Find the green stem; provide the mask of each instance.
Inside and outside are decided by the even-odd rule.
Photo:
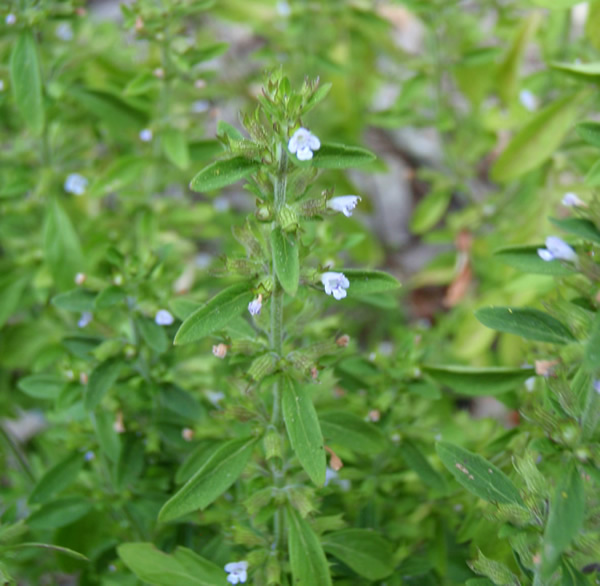
[[[36,479],[30,466],[29,463],[17,444],[13,440],[3,427],[0,424],[0,434],[10,450],[13,454],[30,481],[34,484],[36,483]]]
[[[271,270],[274,286],[270,303],[271,317],[270,332],[270,346],[272,351],[281,356],[283,348],[283,290],[275,273],[273,262]],[[274,178],[274,192],[275,210],[279,210],[285,205],[287,182],[287,154],[283,145],[279,144],[277,151],[278,168],[277,174]],[[281,446],[285,440],[285,433],[282,426],[281,401],[281,383],[277,380],[273,386],[273,403],[271,421],[271,426],[281,435]],[[274,514],[273,529],[274,540],[272,546],[274,554],[278,556],[282,553],[284,529],[284,508],[280,505]],[[281,488],[284,484],[284,475],[283,462],[281,458],[273,458],[271,465],[272,478],[274,487]]]

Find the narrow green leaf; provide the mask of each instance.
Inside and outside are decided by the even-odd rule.
[[[570,218],[560,219],[550,218],[551,222],[565,232],[578,236],[585,240],[590,240],[600,245],[600,231],[592,221],[581,218]]]
[[[288,377],[282,377],[282,411],[287,431],[292,447],[302,466],[313,482],[318,486],[324,486],[326,473],[326,461],[323,438],[318,418],[310,396],[304,387]]]
[[[84,259],[79,239],[69,217],[56,200],[52,200],[48,205],[44,230],[44,255],[53,277],[58,286],[62,288],[71,288],[76,273],[84,270]]]
[[[136,316],[135,321],[136,326],[143,340],[151,349],[160,354],[165,352],[169,346],[169,342],[163,326],[157,325],[153,319],[143,316]]]
[[[223,586],[227,584],[225,572],[210,562],[201,558],[195,554],[191,554],[196,558],[200,558],[206,564],[195,563],[192,568],[192,557],[185,553],[182,558],[179,550],[173,555],[169,555],[159,550],[151,543],[143,543],[126,543],[118,546],[117,551],[119,556],[125,564],[138,578],[147,583],[158,586]],[[216,574],[216,569],[220,569],[220,575]],[[209,563],[211,567],[207,572]]]
[[[152,73],[148,71],[144,71],[139,74],[130,81],[125,87],[123,91],[124,95],[129,97],[142,95],[147,93],[158,87],[159,81],[157,77]]]
[[[550,506],[550,511],[544,535],[542,555],[542,574],[547,580],[551,575],[559,562],[560,556],[578,534],[583,524],[585,513],[585,499],[583,482],[577,467],[574,463],[571,463],[561,478]]]
[[[127,295],[124,289],[114,285],[112,285],[99,292],[95,300],[95,308],[99,310],[112,307],[122,302],[126,299]]]
[[[391,544],[375,531],[364,529],[348,529],[330,533],[321,539],[324,551],[336,557],[361,576],[373,580],[380,580],[388,576],[394,571],[393,552]]]
[[[446,212],[450,203],[452,194],[449,190],[434,190],[425,196],[417,205],[413,211],[410,222],[410,228],[413,233],[418,234],[423,234],[435,226],[442,218]]]
[[[205,580],[209,584],[217,586],[224,586],[229,584],[227,580],[222,566],[218,566],[214,563],[206,559],[189,549],[180,546],[174,552],[173,557],[192,575],[201,580]]]
[[[498,468],[481,456],[448,442],[437,442],[436,450],[442,462],[460,484],[472,493],[480,498],[493,503],[524,505],[518,490],[507,476]]]
[[[431,465],[427,459],[417,447],[415,444],[408,440],[403,440],[401,447],[401,453],[408,466],[415,471],[423,482],[429,487],[442,493],[447,492],[447,486],[444,479]]]
[[[332,83],[326,83],[320,84],[318,88],[306,103],[303,109],[304,114],[312,109],[319,103],[326,98],[330,91],[332,87]]]
[[[132,433],[126,433],[124,439],[115,470],[115,485],[118,490],[122,490],[130,486],[134,485],[141,475],[144,468],[144,454],[145,450],[144,443],[141,439]]]
[[[477,367],[446,365],[423,365],[421,369],[438,383],[448,386],[458,393],[473,396],[493,396],[508,392],[522,385],[527,378],[535,375],[535,369],[531,368],[487,367],[483,368]]]
[[[319,150],[315,151],[313,158],[310,162],[313,167],[329,169],[342,169],[356,167],[364,165],[372,162],[377,158],[374,154],[366,149],[338,144],[328,143],[330,144],[322,144]]]
[[[131,155],[118,158],[104,170],[101,176],[92,185],[89,192],[91,197],[101,197],[116,192],[122,191],[127,187],[138,182],[142,176],[148,169],[148,161],[141,157]]]
[[[26,394],[32,397],[42,399],[56,399],[66,385],[66,381],[61,377],[55,375],[35,374],[20,379],[17,386],[22,391]]]
[[[397,289],[401,286],[400,282],[392,276],[387,273],[381,271],[354,269],[341,269],[343,273],[350,282],[348,290],[348,297],[354,297],[390,291]]]
[[[159,521],[166,522],[175,519],[199,509],[204,509],[216,499],[233,484],[242,473],[248,462],[252,453],[256,439],[252,437],[227,442],[214,451],[204,464],[186,483],[178,492],[165,503],[159,514]]]
[[[180,169],[184,170],[188,168],[190,163],[190,157],[188,145],[186,138],[183,132],[177,129],[174,128],[165,130],[162,134],[160,138],[163,151],[168,160]]]
[[[382,452],[387,447],[387,440],[381,431],[374,425],[366,421],[360,417],[349,412],[339,411],[331,411],[320,415],[320,426],[324,437],[326,441],[343,446],[360,453],[375,454]]]
[[[299,282],[299,246],[295,237],[291,234],[284,234],[280,227],[276,227],[271,233],[270,237],[275,271],[278,279],[286,293],[292,297],[296,294]]]
[[[52,298],[52,304],[56,306],[57,308],[69,311],[78,312],[93,311],[96,293],[80,288],[76,288],[60,294]]]
[[[29,517],[27,521],[28,526],[34,529],[54,529],[66,526],[76,521],[86,515],[93,508],[90,502],[80,497],[70,497],[53,501],[45,505]]]
[[[187,54],[194,65],[210,60],[226,52],[229,46],[229,43],[219,42],[192,50]]]
[[[587,142],[592,145],[600,148],[600,122],[594,121],[585,121],[577,124],[576,126],[576,130],[580,137]]]
[[[57,464],[45,473],[35,486],[29,498],[29,503],[38,503],[42,504],[47,502],[56,494],[60,492],[74,482],[83,466],[84,459],[82,454],[75,452]]]
[[[35,134],[41,134],[45,123],[45,117],[42,90],[43,84],[35,39],[32,32],[24,29],[19,35],[11,53],[10,64],[10,70],[12,86],[15,102],[26,123]]]
[[[600,81],[600,62],[584,63],[572,63],[554,62],[549,65],[554,69],[572,76],[582,81],[595,82]]]
[[[213,191],[234,183],[260,169],[260,162],[248,159],[239,156],[229,159],[215,162],[206,167],[193,178],[190,184],[190,190],[197,192],[202,192]]]
[[[31,542],[26,542],[8,546],[5,546],[5,549],[21,549],[32,548],[45,549],[57,552],[78,560],[85,561],[90,561],[87,557],[80,553],[69,548],[51,544]]]
[[[214,297],[205,305],[192,313],[181,325],[175,337],[174,344],[184,344],[196,341],[215,331],[220,329],[246,309],[253,297],[250,283],[239,283],[229,287]]]
[[[492,178],[497,181],[509,181],[539,166],[555,153],[566,134],[573,125],[578,115],[579,106],[585,94],[579,93],[558,100],[540,112],[520,131],[516,134],[503,152],[494,163],[491,172]]]
[[[531,273],[556,276],[567,276],[577,272],[574,266],[555,260],[549,262],[541,259],[537,253],[538,248],[545,248],[544,243],[536,246],[512,246],[500,248],[493,253],[499,260],[509,266],[526,273]]]
[[[288,540],[289,556],[294,586],[333,586],[325,554],[317,536],[309,525],[295,510],[287,508],[288,530]]]
[[[591,327],[590,334],[585,346],[584,362],[589,372],[594,373],[600,371],[600,312],[597,312]]]
[[[6,322],[13,314],[17,309],[21,300],[22,294],[29,281],[29,277],[20,275],[9,274],[0,281],[0,328],[2,328]]]
[[[110,358],[97,366],[90,374],[84,397],[84,405],[87,410],[93,410],[101,401],[104,396],[115,384],[120,374],[123,363],[117,358]]]
[[[581,2],[578,0],[532,0],[534,4],[546,8],[556,10],[564,10],[572,7]]]
[[[492,307],[481,309],[475,312],[475,317],[483,324],[488,327],[502,332],[516,334],[526,339],[557,344],[565,344],[575,341],[574,337],[565,325],[545,312],[530,308]]]
[[[588,171],[585,176],[584,181],[585,185],[592,187],[596,187],[600,185],[600,160],[597,160]]]
[[[220,120],[217,124],[217,136],[228,137],[234,140],[239,141],[247,139],[237,128],[230,124],[224,121]]]
[[[120,460],[121,444],[120,435],[114,430],[114,415],[106,411],[101,411],[96,413],[95,426],[95,430],[99,445],[102,452],[111,462],[116,463]]]

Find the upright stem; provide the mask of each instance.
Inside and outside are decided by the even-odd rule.
[[[276,276],[273,262],[271,268],[272,277],[274,285],[270,303],[271,314],[270,341],[271,350],[278,355],[282,355],[283,341],[283,290]],[[287,154],[284,147],[280,144],[277,149],[278,170],[274,180],[274,200],[276,212],[285,206],[287,181]],[[273,404],[271,420],[271,426],[280,434],[282,446],[284,441],[282,425],[281,402],[281,383],[277,380],[273,386]],[[284,512],[283,507],[279,506],[275,513],[273,526],[274,540],[272,546],[274,554],[278,556],[282,552],[284,527]],[[281,488],[284,483],[283,461],[279,458],[272,458],[271,470],[274,487]]]

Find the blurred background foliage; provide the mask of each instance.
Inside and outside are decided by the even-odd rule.
[[[598,155],[572,128],[597,110],[600,69],[577,67],[599,61],[600,2],[479,0],[382,2],[370,0],[137,0],[131,3],[48,0],[5,0],[0,7],[0,406],[3,420],[0,526],[0,583],[11,575],[23,584],[139,584],[117,555],[115,547],[126,541],[152,541],[166,551],[182,544],[223,566],[248,546],[237,527],[223,526],[233,504],[252,493],[252,486],[242,486],[191,523],[158,525],[155,516],[174,485],[180,485],[224,431],[243,424],[244,409],[253,409],[239,380],[249,366],[241,357],[221,362],[211,354],[212,345],[236,335],[254,336],[246,321],[234,322],[222,337],[184,348],[170,345],[177,325],[158,326],[153,319],[159,309],[169,309],[179,320],[222,287],[226,258],[240,250],[231,232],[253,209],[253,196],[237,186],[213,194],[192,194],[187,187],[192,176],[223,149],[215,137],[220,119],[240,128],[238,112],[251,112],[265,72],[281,66],[295,86],[307,76],[333,85],[329,97],[304,123],[324,141],[369,146],[379,157],[366,171],[327,173],[312,189],[363,196],[356,216],[308,226],[305,240],[346,266],[383,267],[404,282],[402,293],[356,301],[307,307],[298,318],[307,341],[347,333],[353,341],[344,356],[323,364],[322,393],[315,399],[319,412],[344,411],[377,424],[386,447],[333,445],[346,465],[320,496],[321,532],[351,526],[378,528],[394,545],[395,572],[385,584],[462,584],[475,576],[466,562],[477,557],[477,549],[528,578],[508,539],[505,518],[449,481],[433,448],[436,438],[452,441],[510,468],[511,453],[521,453],[531,439],[545,437],[536,427],[514,427],[524,402],[522,378],[493,402],[427,374],[426,364],[518,367],[549,356],[547,349],[484,327],[472,314],[478,307],[496,304],[540,306],[541,299],[563,298],[553,274],[521,274],[495,252],[508,246],[540,244],[553,226],[547,217],[566,215],[559,202],[567,190],[589,199],[598,183],[588,172]],[[599,560],[597,530],[575,557],[580,564]],[[22,543],[49,543],[83,553],[90,561],[34,547],[11,548]],[[338,562],[336,584],[373,584]],[[83,177],[82,193],[73,193],[66,182],[74,173]],[[92,371],[100,394],[89,399]],[[85,401],[99,404],[90,418]]]

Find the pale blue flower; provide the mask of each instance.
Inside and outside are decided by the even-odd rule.
[[[247,579],[248,561],[241,561],[239,562],[231,562],[225,565],[224,570],[229,574],[227,577],[227,581],[232,584],[245,583]]]
[[[162,326],[169,326],[174,322],[174,318],[168,310],[162,309],[156,313],[155,320],[155,324]]]
[[[335,211],[341,212],[347,217],[351,216],[354,209],[357,205],[361,198],[360,196],[350,195],[345,195],[332,198],[327,203],[327,207]]]
[[[561,201],[562,204],[567,207],[586,207],[586,205],[575,193],[569,192],[565,193]]]
[[[327,295],[332,295],[336,300],[340,300],[348,295],[347,294],[346,290],[350,285],[350,283],[343,273],[331,272],[326,272],[321,275],[321,281],[324,286]]]
[[[537,250],[538,255],[545,261],[551,261],[557,259],[573,262],[577,262],[577,255],[571,246],[570,246],[560,238],[555,236],[550,236],[545,240],[546,248],[541,248]]]
[[[80,196],[84,194],[87,188],[88,184],[88,180],[83,176],[77,173],[73,173],[68,175],[65,181],[64,185],[64,189],[67,193],[71,193],[75,195]]]
[[[248,306],[248,310],[252,316],[260,315],[262,307],[262,296],[260,293],[257,298],[250,302]]]
[[[313,151],[319,150],[321,145],[320,140],[308,130],[302,127],[295,131],[289,141],[288,148],[291,153],[296,155],[299,160],[304,161],[309,160],[313,158]]]

